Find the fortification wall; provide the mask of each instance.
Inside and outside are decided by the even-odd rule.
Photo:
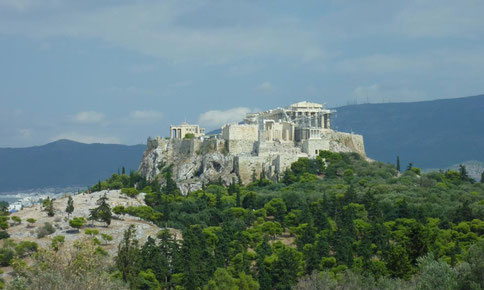
[[[226,142],[226,147],[228,151],[228,153],[236,155],[249,155],[254,151],[255,147],[254,147],[256,142],[251,140],[229,140],[224,142]]]
[[[255,144],[256,148],[257,155],[262,156],[266,156],[276,154],[289,154],[296,155],[302,153],[301,148],[295,146],[293,142],[268,141],[264,142],[258,142]]]
[[[263,167],[267,162],[266,158],[257,156],[234,156],[234,167],[235,171],[240,178],[243,184],[248,184],[252,180],[252,176],[255,172],[256,176],[259,177]]]
[[[226,124],[222,129],[222,138],[225,140],[236,140],[257,141],[258,139],[258,126],[256,125],[240,124]]]

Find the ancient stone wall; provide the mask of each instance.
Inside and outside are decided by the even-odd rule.
[[[256,125],[238,124],[226,124],[222,129],[222,138],[225,140],[236,140],[257,141],[258,139],[258,126]]]
[[[268,178],[273,179],[280,177],[287,168],[301,157],[315,157],[322,150],[329,150],[335,152],[356,152],[366,157],[364,148],[363,137],[359,135],[325,130],[321,130],[321,139],[309,139],[296,144],[292,142],[270,141],[262,142],[251,140],[259,133],[256,126],[242,125],[236,125],[234,131],[226,130],[226,138],[233,136],[237,139],[226,140],[213,138],[201,139],[166,139],[160,138],[148,139],[148,145],[139,168],[140,173],[150,180],[158,179],[163,182],[160,173],[164,166],[173,165],[174,177],[183,193],[200,189],[204,183],[221,179],[227,185],[231,182],[232,178],[239,175],[243,184],[249,183],[252,179],[253,171],[259,177],[263,168]],[[249,132],[250,138],[244,140],[241,135],[245,129]]]

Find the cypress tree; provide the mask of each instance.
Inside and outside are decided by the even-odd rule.
[[[240,189],[238,187],[236,190],[236,206],[239,207],[241,206]]]
[[[70,215],[74,210],[74,203],[72,197],[73,196],[69,196],[68,198],[66,210],[64,210],[68,213],[68,217],[70,217]]]
[[[400,160],[399,156],[397,156],[396,167],[397,171],[400,172]]]
[[[484,183],[484,170],[481,175],[481,181],[479,182]]]
[[[171,166],[166,169],[165,174],[166,183],[164,187],[163,186],[163,191],[167,194],[177,195],[177,194],[179,191],[178,187],[174,179],[173,180],[172,166]]]
[[[135,238],[136,236],[135,229],[135,225],[130,225],[128,229],[124,233],[123,239],[120,243],[118,247],[118,252],[115,261],[116,267],[121,273],[123,280],[127,282],[134,282],[140,270],[139,263],[139,257],[140,259],[138,242]]]
[[[232,181],[228,189],[228,193],[229,195],[233,195],[236,191],[235,177],[232,177]]]

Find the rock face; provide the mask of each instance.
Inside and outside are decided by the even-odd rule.
[[[227,186],[234,178],[246,184],[251,181],[254,174],[258,177],[263,170],[268,178],[275,180],[281,177],[284,171],[294,162],[303,157],[314,158],[320,150],[328,150],[336,152],[356,152],[365,157],[363,137],[359,135],[338,132],[328,129],[323,138],[315,140],[306,140],[297,145],[281,142],[263,142],[248,140],[229,140],[213,138],[175,139],[165,139],[158,137],[154,139],[148,138],[148,144],[138,171],[150,181],[157,179],[163,184],[163,178],[161,172],[169,166],[172,166],[173,176],[183,194],[201,189],[204,184],[221,181]]]
[[[217,181],[221,178],[225,184],[229,184],[236,175],[234,168],[234,155],[228,154],[223,140],[210,139],[206,140],[194,139],[163,139],[158,137],[154,139],[148,139],[146,152],[145,150],[142,161],[139,167],[139,172],[146,178],[152,181],[161,177],[162,170],[168,166],[172,165],[173,176],[183,194],[200,189],[201,189],[204,183],[207,184],[211,181]]]

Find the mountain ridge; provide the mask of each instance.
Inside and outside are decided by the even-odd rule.
[[[52,187],[89,186],[101,179],[105,179],[117,170],[124,166],[128,170],[137,170],[138,166],[141,161],[142,154],[146,146],[142,145],[103,144],[99,143],[87,144],[65,139],[61,139],[44,145],[19,148],[0,148],[0,192],[5,192],[37,188]]]
[[[424,168],[443,168],[461,162],[469,160],[484,161],[484,131],[481,127],[484,122],[484,94],[470,97],[403,103],[385,103],[352,105],[335,108],[337,111],[336,116],[333,120],[333,126],[336,130],[356,133],[364,135],[366,153],[369,157],[380,161],[394,163],[399,155],[403,166],[411,162]]]

